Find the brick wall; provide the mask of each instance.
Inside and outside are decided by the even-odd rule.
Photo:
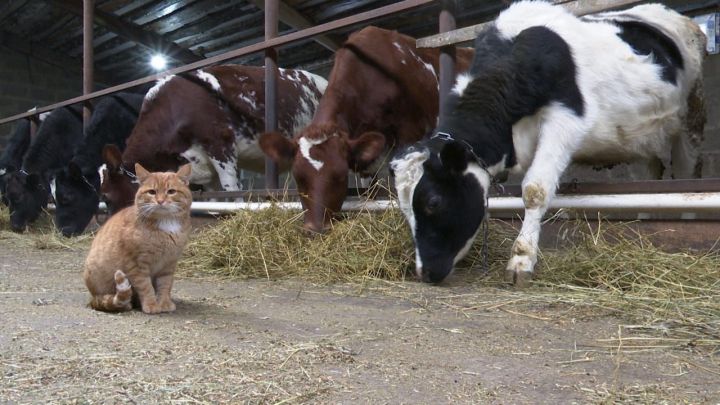
[[[63,68],[39,61],[0,45],[0,118],[23,112],[35,106],[43,106],[82,94],[82,81],[79,72],[71,72]],[[0,151],[6,142],[7,137],[14,128],[14,124],[0,125]]]

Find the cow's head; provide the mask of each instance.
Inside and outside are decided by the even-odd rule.
[[[339,212],[347,193],[348,173],[350,169],[360,172],[365,171],[383,152],[385,145],[385,137],[377,132],[367,132],[354,139],[350,139],[347,133],[334,126],[310,125],[296,139],[289,139],[276,132],[263,134],[260,138],[260,146],[265,153],[279,164],[291,166],[293,176],[296,182],[302,205],[305,211],[304,228],[314,232],[322,232],[328,229],[333,214]]]
[[[103,149],[102,155],[106,167],[101,171],[102,178],[102,182],[100,186],[100,192],[102,200],[107,204],[108,215],[113,215],[120,210],[133,204],[136,192],[138,187],[134,180],[134,174],[129,171],[122,163],[122,153],[116,145],[106,145]]]
[[[54,193],[55,205],[55,224],[64,236],[75,236],[82,233],[97,210],[99,199],[98,191],[100,187],[100,178],[97,171],[91,170],[84,173],[78,165],[71,161],[67,166],[56,174],[55,179]]]
[[[23,171],[17,171],[6,175],[6,196],[10,213],[10,221],[12,230],[16,232],[23,232],[28,224],[36,220],[47,205],[48,201],[48,191],[41,176],[37,174],[28,174]]]
[[[455,141],[440,141],[439,145],[417,144],[397,154],[390,164],[395,177],[395,181],[400,207],[408,222],[415,242],[416,270],[418,276],[422,281],[437,283],[445,279],[452,271],[455,264],[466,255],[485,215],[485,201],[490,181],[489,175],[478,163],[471,152],[463,145]]]
[[[11,165],[6,165],[4,166],[0,166],[0,198],[3,204],[7,206],[8,205],[8,201],[6,197],[6,189],[7,179],[10,174],[16,171],[15,167]]]

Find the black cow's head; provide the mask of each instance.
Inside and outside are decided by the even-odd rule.
[[[65,236],[75,236],[82,233],[96,212],[99,201],[98,191],[100,186],[100,178],[97,172],[93,170],[83,172],[78,165],[71,161],[68,166],[57,173],[54,180],[55,218],[55,224],[58,230]]]
[[[7,166],[0,166],[0,198],[3,204],[7,206],[8,205],[8,201],[6,197],[6,185],[8,176],[12,173],[16,171],[15,167],[9,165]]]
[[[470,151],[456,141],[448,141],[434,148],[419,144],[400,152],[390,164],[395,175],[399,204],[410,226],[416,246],[416,271],[419,278],[426,282],[438,283],[445,279],[452,271],[454,266],[469,250],[485,214],[485,199],[490,181],[489,175],[477,162]]]
[[[6,191],[5,195],[7,199],[10,212],[10,219],[12,231],[23,232],[28,224],[36,220],[48,202],[48,193],[47,188],[41,176],[37,174],[28,174],[21,171],[6,174]]]

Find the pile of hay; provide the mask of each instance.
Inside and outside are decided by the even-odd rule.
[[[598,229],[593,229],[583,222],[574,223],[572,231],[576,234],[575,242],[561,250],[545,252],[541,264],[541,275],[535,282],[536,287],[547,287],[556,300],[568,303],[592,306],[658,324],[660,328],[684,329],[687,334],[720,339],[720,254],[716,248],[698,253],[688,251],[674,252],[665,251],[654,245],[644,236],[636,232],[626,223],[613,224],[601,221]]]
[[[402,280],[414,270],[414,249],[411,237],[404,218],[399,210],[393,209],[375,213],[367,212],[349,213],[344,220],[333,223],[333,229],[326,234],[309,237],[302,229],[302,212],[273,207],[265,210],[255,211],[241,211],[205,229],[199,235],[195,235],[179,268],[187,274],[208,274],[227,277],[276,279],[290,277],[298,277],[317,283],[346,282],[358,282],[369,279]],[[500,240],[502,236],[493,227],[491,247],[495,250],[506,250]],[[477,247],[465,266],[471,266],[481,263],[478,254],[481,248]],[[491,252],[490,257],[501,255]]]
[[[9,210],[6,206],[0,204],[0,239],[7,240],[12,240],[17,243],[26,244],[38,249],[61,250],[76,250],[88,247],[91,243],[94,235],[90,233],[71,238],[64,237],[56,228],[54,224],[53,217],[50,213],[44,212],[36,221],[29,225],[27,230],[23,233],[16,233],[11,230]]]
[[[9,210],[4,204],[0,203],[0,231],[9,230],[10,230],[10,219]]]
[[[181,262],[181,270],[192,273],[204,273],[219,276],[274,279],[297,276],[318,282],[349,281],[356,279],[358,275],[400,280],[412,261],[410,239],[402,228],[402,223],[396,212],[390,211],[376,216],[368,214],[355,220],[337,223],[333,231],[326,235],[310,238],[302,230],[302,212],[273,207],[265,210],[255,211],[241,211],[207,228],[194,237],[187,250],[186,259]],[[368,244],[373,244],[375,254],[368,255]]]

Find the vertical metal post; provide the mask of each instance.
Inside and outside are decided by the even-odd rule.
[[[39,115],[34,115],[30,117],[29,116],[30,126],[30,137],[33,141],[39,125]]]
[[[83,96],[93,92],[94,72],[93,66],[94,62],[93,37],[94,7],[94,0],[83,0]],[[83,109],[83,119],[85,126],[89,123],[91,114],[90,102],[86,102]]]
[[[277,81],[278,77],[277,54],[276,49],[272,48],[265,51],[265,131],[268,132],[277,130],[277,116],[276,112],[277,104]],[[277,36],[278,30],[278,20],[279,0],[265,0],[265,41]],[[276,164],[271,158],[266,158],[265,165],[265,184],[268,189],[278,189],[278,169]]]
[[[439,80],[439,115],[442,119],[444,115],[445,101],[454,83],[455,77],[455,60],[456,54],[454,45],[440,47],[439,63],[440,67]],[[439,31],[442,33],[456,29],[456,22],[454,14],[456,10],[456,0],[442,0],[442,8],[439,17]]]

